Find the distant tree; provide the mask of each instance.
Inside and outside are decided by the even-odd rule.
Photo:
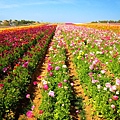
[[[0,19],[0,25],[2,25],[2,21]]]
[[[14,26],[18,26],[19,24],[18,20],[15,20],[12,22]]]
[[[4,20],[3,22],[3,26],[10,26],[9,21],[8,20]]]

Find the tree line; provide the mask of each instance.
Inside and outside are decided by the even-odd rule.
[[[38,21],[36,22],[37,21],[25,20],[13,20],[9,19],[11,20],[0,20],[0,26],[15,26],[28,25],[36,23],[40,23]]]
[[[101,21],[93,21],[90,23],[120,23],[120,20],[117,21],[113,20],[103,20]]]

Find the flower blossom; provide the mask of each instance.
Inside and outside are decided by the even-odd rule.
[[[57,66],[56,65],[55,70],[59,70],[60,68],[61,67]]]
[[[116,85],[120,85],[120,79],[116,79]]]
[[[27,93],[26,98],[30,98],[30,94],[28,94]]]
[[[0,91],[4,86],[4,84],[0,84]]]
[[[26,67],[24,68],[28,67],[28,61],[26,62],[22,65],[22,67]]]
[[[55,95],[54,91],[52,91],[50,90],[48,94],[49,96],[54,97]]]
[[[26,114],[28,118],[30,118],[34,117],[33,112],[29,110]]]
[[[61,88],[62,87],[62,83],[60,83],[62,82],[58,83],[58,87]]]

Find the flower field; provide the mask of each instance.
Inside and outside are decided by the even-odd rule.
[[[26,120],[120,120],[120,41],[119,26],[113,27],[113,26],[108,29],[108,25],[103,25],[97,26],[88,24],[84,25],[74,25],[45,25],[28,27],[16,28],[8,29],[0,31],[0,111],[0,119],[16,119],[16,113],[24,114],[24,118],[19,117],[19,120],[25,119]],[[19,106],[23,104],[19,102],[23,99],[29,100],[29,108],[23,108],[27,110],[23,113],[19,113],[22,111],[17,111]],[[29,87],[32,83],[32,92],[34,88],[39,93],[29,92]],[[39,96],[38,93],[42,97],[35,102],[35,99]],[[37,66],[41,66],[45,66],[44,70],[40,67]],[[33,79],[33,74],[35,76]]]

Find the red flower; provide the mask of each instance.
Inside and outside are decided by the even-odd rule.
[[[58,87],[61,88],[62,87],[62,83],[60,83],[62,82],[58,83]]]
[[[42,115],[44,111],[42,109],[41,111],[40,109],[39,114]]]
[[[4,86],[4,84],[0,84],[0,91]]]
[[[114,100],[118,100],[119,98],[119,97],[115,95],[111,98]]]

